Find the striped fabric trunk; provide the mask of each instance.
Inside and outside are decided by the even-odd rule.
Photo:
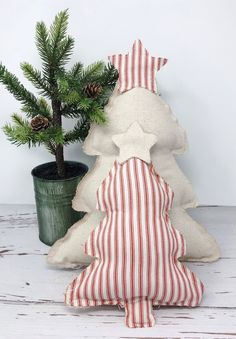
[[[168,214],[173,198],[173,192],[166,182],[155,172],[154,167],[137,158],[132,158],[121,164],[116,161],[108,176],[102,183],[97,192],[97,208],[105,212],[105,216],[98,227],[94,229],[85,245],[85,253],[95,258],[92,264],[83,271],[68,287],[65,294],[65,301],[67,305],[78,307],[105,305],[113,305],[117,304],[125,308],[125,319],[127,327],[150,327],[155,323],[152,311],[153,305],[196,306],[201,300],[203,292],[203,283],[181,262],[177,259],[185,254],[186,246],[183,236],[171,225]]]

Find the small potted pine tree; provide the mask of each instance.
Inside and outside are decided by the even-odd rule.
[[[70,69],[66,67],[73,51],[74,39],[67,35],[68,21],[68,9],[57,14],[51,26],[47,28],[44,22],[37,22],[36,27],[36,45],[42,64],[42,71],[37,70],[30,64],[25,62],[20,65],[24,75],[35,87],[39,92],[39,97],[27,90],[14,74],[10,73],[6,67],[0,64],[0,81],[6,88],[21,104],[21,111],[27,116],[23,118],[21,114],[12,114],[12,124],[6,124],[3,129],[9,140],[18,146],[26,144],[30,147],[42,145],[54,156],[55,160],[38,166],[32,170],[38,219],[40,240],[46,244],[51,245],[58,239],[64,236],[68,228],[76,221],[82,217],[81,213],[74,211],[71,206],[71,201],[75,193],[78,182],[87,171],[87,165],[77,162],[64,160],[64,146],[84,140],[87,135],[91,121],[100,124],[105,123],[106,119],[103,109],[118,77],[116,70],[110,64],[106,65],[100,61],[85,68],[80,62],[75,63]],[[68,131],[63,128],[63,118],[74,118],[75,122],[73,129]]]

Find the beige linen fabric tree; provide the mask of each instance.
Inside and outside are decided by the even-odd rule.
[[[175,159],[175,155],[184,153],[187,148],[186,134],[172,113],[169,107],[158,94],[150,92],[146,89],[137,87],[121,94],[116,87],[105,109],[108,119],[108,124],[101,126],[93,125],[85,141],[83,149],[86,154],[97,157],[94,167],[87,174],[79,184],[73,202],[73,209],[89,213],[69,230],[65,237],[56,242],[51,249],[48,256],[48,263],[63,267],[76,267],[90,262],[90,257],[84,254],[84,244],[92,229],[97,226],[102,218],[102,213],[96,210],[96,192],[100,184],[108,174],[119,153],[118,148],[114,142],[114,135],[125,133],[135,121],[139,123],[144,132],[154,134],[158,140],[151,150],[151,159],[156,170],[171,187],[175,193],[174,202],[170,214],[173,225],[184,235],[187,245],[187,250],[185,260],[209,262],[219,259],[219,248],[212,236],[207,233],[205,229],[187,214],[186,209],[197,206],[197,201],[192,189],[191,185],[178,166]]]

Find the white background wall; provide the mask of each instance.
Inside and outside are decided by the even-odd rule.
[[[39,60],[34,43],[34,35],[35,23],[40,20],[50,23],[56,13],[60,10],[70,8],[70,34],[75,37],[76,45],[73,60],[80,60],[87,64],[99,59],[107,60],[107,56],[114,53],[126,53],[136,38],[141,38],[144,44],[153,56],[157,55],[169,58],[168,64],[158,73],[159,87],[164,100],[168,102],[181,124],[187,131],[189,143],[189,150],[179,161],[180,166],[192,182],[201,204],[236,205],[236,65],[236,1],[232,0],[86,0],[59,0],[55,1],[45,0],[0,0],[0,60],[30,88],[32,87],[24,80],[19,67],[20,61],[28,61],[36,66],[40,66]],[[18,148],[7,141],[5,135],[0,130],[0,203],[34,203],[33,190],[30,172],[35,165],[53,160],[45,150],[40,148],[29,150],[25,147]],[[0,85],[0,126],[10,120],[11,113],[19,111],[19,105],[4,88]],[[74,145],[66,149],[66,158],[83,161],[91,165],[94,160],[81,153],[79,145]]]

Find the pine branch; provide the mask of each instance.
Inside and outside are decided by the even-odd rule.
[[[32,134],[31,136],[32,131],[27,120],[25,120],[17,114],[13,114],[12,116],[13,124],[15,125],[6,124],[3,126],[3,130],[7,136],[9,141],[14,144],[18,146],[22,145],[23,144],[28,144],[29,148],[32,143]]]
[[[71,105],[76,105],[79,101],[80,103],[80,98],[81,98],[78,92],[74,90],[72,91],[71,91],[66,95],[65,95],[63,99],[64,103]]]
[[[103,90],[101,94],[97,99],[97,102],[100,107],[104,108],[107,104],[112,93],[112,86],[110,87],[105,86],[107,87],[103,87]]]
[[[12,120],[13,124],[7,124],[2,128],[7,136],[9,141],[18,146],[25,144],[28,144],[29,147],[33,147],[38,146],[42,144],[50,145],[51,144],[60,145],[64,143],[64,139],[63,132],[60,128],[50,127],[45,130],[37,132],[33,131],[28,121],[23,119],[22,117],[17,114],[12,114]]]
[[[87,137],[90,126],[90,124],[87,119],[79,119],[79,121],[77,122],[72,130],[65,133],[64,136],[64,141],[66,145],[77,142],[83,142],[85,139]]]
[[[81,86],[80,82],[76,77],[72,76],[70,72],[68,72],[64,71],[66,72],[62,72],[57,76],[58,96],[62,102],[67,100],[67,96],[69,95],[71,91],[76,91],[80,96],[84,97],[84,93],[83,95],[81,95],[83,87]]]
[[[64,143],[64,139],[63,130],[59,127],[50,127],[44,131],[38,133],[42,135],[40,135],[40,139],[45,143],[53,142],[56,146],[59,145],[63,145]]]
[[[89,118],[90,121],[98,124],[102,124],[106,123],[107,119],[106,115],[104,111],[101,107],[93,105],[95,106],[88,112]]]
[[[79,77],[82,73],[83,69],[83,64],[79,62],[77,62],[71,69],[68,73],[70,73],[68,74],[75,78]]]
[[[72,106],[80,111],[82,110],[85,112],[90,109],[90,108],[93,104],[93,102],[91,99],[84,97],[79,93],[75,90],[70,91],[68,94],[63,96],[63,100],[64,104]],[[64,114],[64,109],[62,112],[63,116]]]
[[[52,54],[54,58],[57,51],[61,41],[62,41],[66,38],[66,34],[67,30],[69,16],[68,11],[68,9],[64,10],[66,11],[62,11],[57,14],[55,18],[53,23],[50,28],[50,39],[52,50]]]
[[[38,115],[41,115],[45,117],[49,120],[53,119],[52,118],[52,113],[51,109],[49,105],[45,99],[41,97],[37,101],[37,110],[35,109],[36,108],[26,104],[21,107],[21,111],[25,113],[27,113],[26,114],[28,118],[32,118]]]
[[[64,96],[68,95],[68,94],[70,90],[70,89],[66,76],[65,78],[65,74],[63,74],[59,76],[58,75],[57,80],[58,95],[59,99],[61,99],[63,101]]]
[[[40,90],[40,94],[44,94],[46,96],[50,98],[51,96],[51,92],[47,82],[45,80],[42,76],[40,71],[39,71],[33,67],[33,66],[26,62],[22,63],[21,64],[21,69],[22,69],[25,76],[36,88]]]
[[[66,118],[79,118],[81,116],[85,115],[85,114],[84,110],[78,108],[77,105],[69,104],[71,105],[67,104],[62,108],[61,112],[62,116],[64,116]]]
[[[44,22],[38,22],[36,25],[36,46],[38,50],[41,59],[43,63],[43,73],[45,77],[49,80],[51,75],[50,69],[50,65],[52,65],[52,49],[50,44],[49,35],[48,31]]]
[[[104,68],[104,64],[102,61],[98,61],[98,62],[92,64],[86,67],[83,71],[80,79],[81,83],[85,84],[87,83],[96,81],[100,74],[103,72]]]
[[[23,86],[15,75],[11,73],[1,64],[0,65],[0,81],[12,95],[26,107],[32,112],[37,112],[37,114],[45,114],[41,110],[40,106],[38,105],[36,97]]]
[[[119,76],[117,69],[110,63],[109,63],[105,66],[103,74],[101,75],[101,79],[100,79],[102,87],[103,86],[107,86],[111,88],[109,89],[113,89],[114,88]]]
[[[12,116],[12,120],[15,125],[22,127],[29,127],[29,123],[28,120],[22,118],[19,114],[15,113],[13,113]]]
[[[68,36],[60,43],[56,52],[56,56],[57,67],[63,67],[69,60],[73,50],[74,44],[74,40],[70,37]]]
[[[51,107],[47,101],[42,97],[40,97],[37,101],[42,113],[44,114],[41,114],[45,117],[47,117],[50,121],[52,117],[52,111]]]
[[[48,81],[51,82],[53,81],[56,73],[59,72],[61,67],[64,66],[71,56],[74,45],[74,40],[70,36],[66,36],[67,29],[68,23],[68,9],[59,13],[55,18],[55,19],[48,32],[46,25],[42,22],[38,22],[36,26],[36,44],[41,58],[43,62],[43,72]]]

